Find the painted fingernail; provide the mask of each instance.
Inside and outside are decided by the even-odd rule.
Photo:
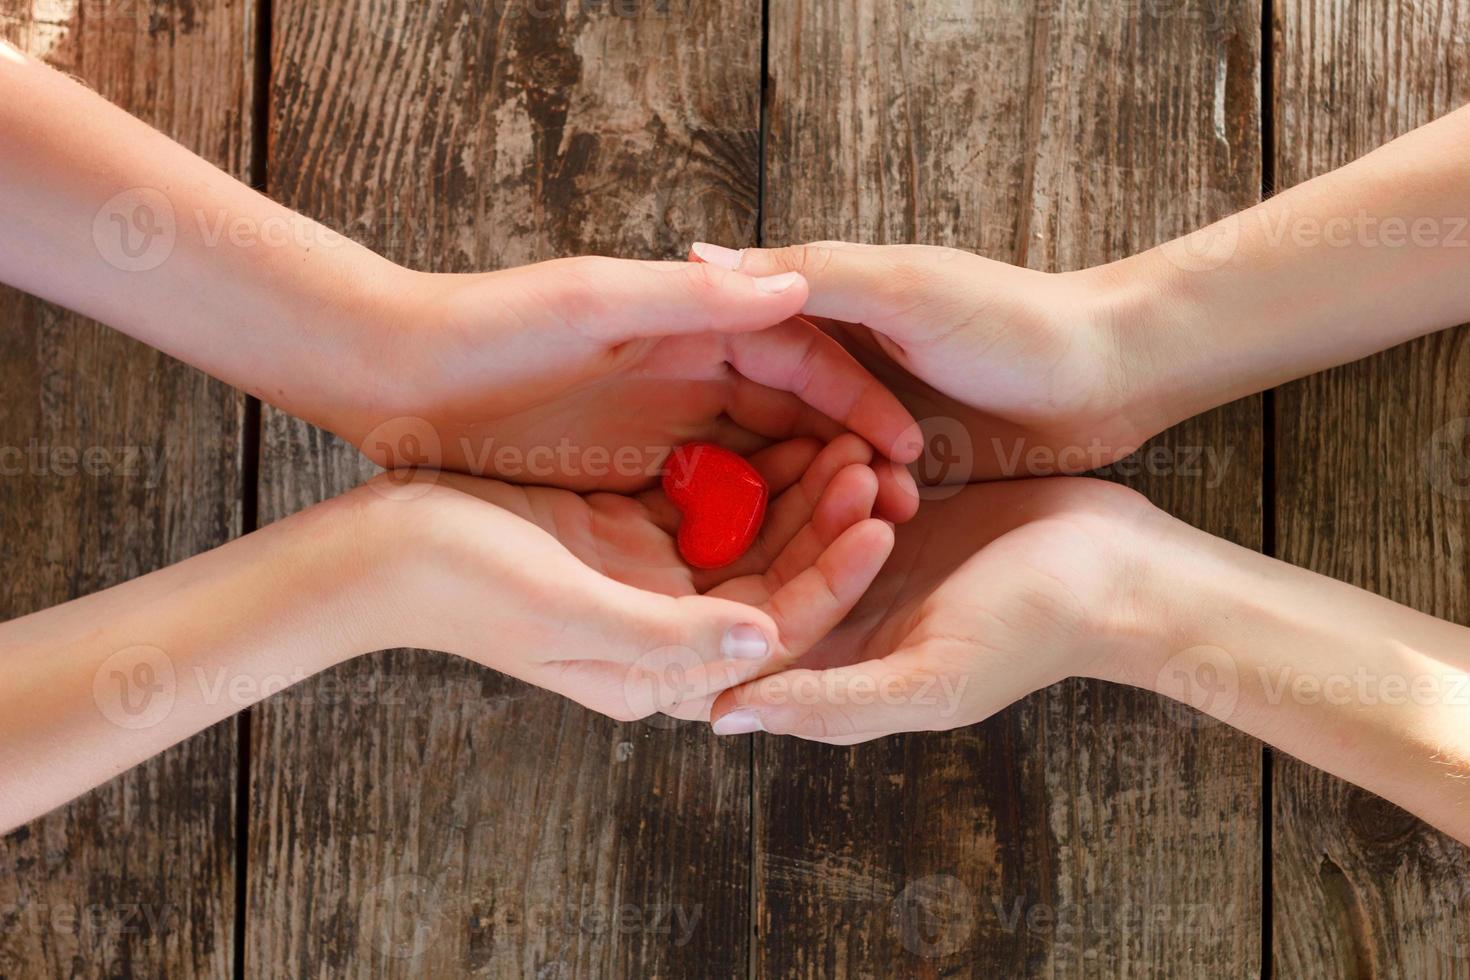
[[[755,626],[747,625],[737,625],[729,630],[722,641],[721,651],[725,659],[757,660],[765,658],[769,653],[769,644],[763,632]]]
[[[799,273],[792,272],[772,276],[759,278],[754,280],[757,289],[762,293],[776,294],[785,292],[797,283],[800,278]]]
[[[751,709],[739,709],[730,713],[715,721],[712,726],[713,732],[720,736],[729,736],[749,734],[764,731],[761,719],[758,713]]]
[[[702,242],[697,242],[692,247],[693,253],[705,263],[731,271],[736,271],[742,262],[744,251]]]

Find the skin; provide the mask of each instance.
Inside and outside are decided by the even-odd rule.
[[[459,654],[623,719],[664,711],[705,719],[714,693],[789,662],[838,621],[876,574],[893,542],[889,520],[906,520],[917,504],[908,472],[869,447],[889,446],[895,460],[912,459],[918,438],[906,410],[827,335],[790,320],[808,295],[799,273],[757,278],[692,264],[580,258],[479,275],[430,275],[401,268],[258,194],[63,76],[0,44],[0,211],[0,279],[113,326],[350,440],[391,473],[368,487],[169,569],[0,627],[6,677],[0,697],[0,827],[20,824],[294,681],[373,649],[416,646]],[[742,562],[718,573],[690,574],[673,546],[677,515],[656,490],[661,462],[673,444],[713,440],[750,455],[777,494],[762,538]],[[111,706],[119,683],[141,697],[165,668],[177,680],[177,705],[140,729]]]
[[[614,718],[630,720],[661,712],[706,719],[713,695],[729,686],[790,665],[843,618],[878,573],[893,546],[891,525],[869,517],[879,489],[869,447],[852,435],[824,447],[804,439],[758,453],[753,461],[777,494],[758,546],[740,563],[716,572],[691,573],[675,553],[673,512],[659,490],[632,497],[524,487],[459,474],[389,476],[205,554],[122,585],[0,626],[6,683],[0,689],[0,833],[19,826],[251,704],[322,670],[377,649],[407,647],[446,651],[546,688]]]
[[[973,485],[924,508],[917,520],[901,528],[891,565],[846,621],[793,667],[719,694],[713,714],[716,733],[772,732],[836,744],[853,744],[901,732],[954,729],[976,723],[1035,691],[1072,676],[1092,677],[1152,690],[1204,711],[1314,765],[1377,793],[1470,844],[1470,630],[1222,541],[1167,516],[1134,492],[1114,484],[1075,477]]]
[[[753,277],[701,265],[583,257],[482,274],[429,274],[406,269],[257,193],[65,76],[4,45],[0,52],[0,206],[8,219],[0,244],[0,280],[101,321],[350,441],[380,465],[429,467],[584,491],[634,492],[652,486],[670,448],[688,441],[712,440],[744,454],[795,436],[829,439],[854,431],[902,465],[917,457],[920,438],[903,406],[830,337],[792,318],[808,297],[800,274]],[[880,463],[880,512],[893,521],[910,518],[917,502],[906,470]]]
[[[1172,425],[1227,402],[1470,320],[1470,278],[1463,273],[1470,250],[1470,204],[1462,178],[1470,144],[1470,108],[1461,108],[1340,168],[1176,241],[1109,265],[1063,273],[1040,273],[951,249],[915,245],[873,246],[835,242],[739,251],[700,242],[691,255],[717,267],[758,276],[797,270],[810,284],[803,316],[843,342],[919,416],[953,420],[967,433],[969,458],[933,476],[937,483],[1078,473],[1113,462]],[[1026,449],[1047,451],[1029,461]]]
[[[1092,481],[1056,478],[972,486],[931,504],[900,532],[894,560],[856,612],[797,668],[720,694],[713,715],[716,732],[734,734],[762,730],[848,744],[897,732],[966,726],[1065,676],[1093,676],[1156,690],[1202,709],[1340,777],[1378,793],[1470,843],[1466,629],[1224,543],[1166,517],[1128,490]],[[820,243],[768,251],[695,245],[695,259],[755,275],[801,270],[812,290],[803,315],[846,344],[920,416],[937,416],[971,448],[959,466],[930,482],[1056,474],[1111,463],[1170,425],[1221,403],[1470,320],[1464,167],[1470,141],[1470,110],[1461,109],[1337,170],[1189,237],[1111,265],[1060,275],[1019,269],[948,249]],[[1045,473],[1032,473],[1016,447],[1045,449]]]

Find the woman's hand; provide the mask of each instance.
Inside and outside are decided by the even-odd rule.
[[[383,598],[395,610],[381,645],[423,647],[455,653],[569,697],[592,709],[625,721],[659,712],[706,720],[713,696],[731,685],[790,665],[834,627],[865,592],[892,549],[892,528],[870,516],[878,491],[871,448],[851,434],[821,448],[811,440],[790,441],[763,451],[751,460],[773,489],[766,524],[750,553],[728,569],[694,572],[679,559],[674,538],[680,517],[658,489],[633,497],[525,487],[453,474],[436,474],[424,485],[389,474],[355,494],[375,530],[368,537],[393,542],[396,586]]]
[[[1034,691],[1073,675],[1096,675],[1117,658],[1134,632],[1130,587],[1138,557],[1134,543],[1159,514],[1140,495],[1118,485],[1087,479],[1049,479],[985,484],[965,488],[949,499],[925,504],[915,520],[902,528],[889,567],[847,620],[791,669],[728,691],[716,701],[714,728],[721,735],[765,731],[844,745],[906,731],[951,729],[976,723]]]
[[[1133,364],[1120,360],[1115,293],[1110,278],[1099,270],[1054,275],[996,262],[953,249],[923,246],[867,246],[834,241],[787,248],[734,250],[700,243],[694,246],[693,257],[721,268],[757,275],[799,270],[811,285],[804,318],[836,337],[919,418],[936,421],[956,452],[943,468],[921,468],[920,480],[937,483],[1085,472],[1126,456],[1163,427],[1153,407],[1131,390]],[[969,449],[954,445],[956,430],[944,420],[958,422]]]
[[[695,245],[694,255],[707,263],[756,276],[800,271],[812,290],[805,312],[846,344],[919,415],[957,420],[971,447],[958,446],[950,425],[948,470],[920,474],[942,482],[1083,472],[1125,457],[1153,435],[1213,407],[1470,320],[1470,278],[1464,274],[1467,244],[1465,169],[1470,156],[1470,106],[1400,137],[1359,159],[1192,233],[1117,262],[1076,272],[1048,274],[994,262],[953,249],[916,246],[877,247],[830,242],[770,250]]]
[[[703,265],[580,257],[478,276],[407,275],[385,320],[363,325],[362,351],[393,366],[377,372],[371,399],[343,392],[331,424],[383,466],[420,465],[577,490],[637,491],[653,485],[669,449],[686,441],[709,440],[746,454],[795,436],[829,439],[853,431],[902,463],[914,460],[920,443],[911,415],[832,338],[792,316],[806,299],[806,283],[794,272],[756,279]],[[907,471],[879,462],[881,515],[907,520],[917,503]],[[364,362],[356,372],[373,377],[372,364]]]
[[[919,438],[902,406],[833,341],[809,325],[787,321],[806,300],[806,284],[797,273],[754,278],[697,265],[580,258],[475,276],[414,273],[255,192],[72,80],[6,47],[0,55],[0,214],[0,280],[93,317],[298,416],[346,437],[384,467],[428,466],[584,491],[635,491],[651,486],[671,446],[704,439],[747,453],[794,435],[829,439],[850,429],[902,464],[917,458]],[[879,511],[899,521],[916,506],[908,473],[882,465]]]
[[[526,488],[449,474],[392,474],[228,544],[122,585],[0,625],[4,683],[0,685],[0,833],[5,833],[271,694],[360,654],[390,647],[423,647],[456,653],[564,694],[615,717],[631,720],[660,710],[705,719],[715,692],[793,662],[844,616],[875,576],[892,548],[892,528],[868,517],[878,490],[869,447],[852,435],[823,448],[803,439],[758,453],[755,462],[776,491],[761,539],[745,560],[719,573],[693,573],[680,563],[672,540],[676,517],[657,491],[637,499]]]
[[[770,731],[843,745],[901,732],[951,729],[978,722],[1034,691],[1071,676],[1086,676],[1153,690],[1245,731],[1314,766],[1366,788],[1470,843],[1470,630],[1223,541],[1166,516],[1127,488],[1088,479],[1056,478],[975,485],[942,502],[926,504],[918,519],[901,530],[890,569],[844,624],[815,647],[795,668],[738,686],[718,696],[712,715],[718,734]]]

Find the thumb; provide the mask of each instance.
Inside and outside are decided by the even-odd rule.
[[[839,242],[820,242],[774,249],[751,248],[739,251],[699,242],[692,247],[693,256],[721,268],[759,277],[797,271],[807,280],[811,293],[803,312],[813,316],[865,325],[901,341],[914,330],[906,316],[922,299],[926,283],[932,282],[939,253],[954,254],[953,250],[914,246],[872,246]]]
[[[932,708],[932,678],[926,681],[909,658],[899,655],[826,670],[795,669],[757,679],[720,694],[710,715],[716,735],[738,735],[761,731],[820,741],[839,740],[847,744],[898,732],[953,727],[953,720]]]
[[[808,296],[805,280],[798,273],[783,271],[767,276],[751,276],[701,263],[636,261],[594,257],[549,261],[522,271],[535,281],[534,291],[558,318],[590,337],[609,343],[679,334],[751,332],[773,326],[799,313]]]
[[[657,712],[671,712],[681,703],[711,699],[722,691],[766,673],[786,657],[776,622],[762,611],[742,603],[702,596],[671,598],[631,589],[621,602],[621,627],[609,631],[606,650],[597,656],[615,661],[611,666],[620,674],[618,689],[606,692],[617,700],[609,713],[641,719]]]

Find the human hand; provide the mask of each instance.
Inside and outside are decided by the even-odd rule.
[[[997,262],[953,249],[922,246],[867,246],[834,241],[786,248],[733,250],[701,243],[694,246],[693,257],[718,267],[759,276],[799,270],[811,285],[804,317],[838,339],[919,417],[957,419],[972,443],[967,458],[943,472],[919,473],[922,481],[956,483],[979,479],[1085,472],[1122,458],[1175,420],[1139,388],[1146,366],[1127,359],[1117,287],[1106,268],[1054,275]]]
[[[658,489],[632,497],[529,487],[447,473],[420,485],[390,473],[350,496],[369,517],[364,540],[390,543],[395,574],[373,607],[388,610],[382,645],[431,648],[454,653],[559,693],[616,719],[631,720],[659,712],[706,720],[712,696],[730,685],[791,664],[837,624],[868,587],[892,549],[892,528],[870,517],[879,489],[870,447],[849,433],[823,448],[811,440],[794,440],[760,451],[751,460],[774,494],[757,544],[738,563],[719,571],[691,571],[678,556],[674,538],[680,516]]]
[[[899,732],[957,728],[976,723],[1034,691],[1073,675],[1111,675],[1134,628],[1130,591],[1141,540],[1163,515],[1132,490],[1102,481],[1060,478],[975,485],[948,499],[926,504],[916,519],[901,529],[890,566],[843,624],[815,646],[793,669],[741,685],[718,696],[713,712],[715,732],[726,735],[763,731],[849,745]]]
[[[839,344],[810,325],[790,318],[807,298],[804,279],[790,272],[759,280],[698,264],[578,258],[481,275],[453,276],[406,273],[384,315],[360,325],[363,360],[351,373],[375,379],[372,387],[349,382],[331,413],[331,425],[384,467],[427,466],[582,491],[634,492],[652,486],[670,448],[689,441],[713,441],[745,455],[787,438],[812,437],[827,441],[850,429],[902,463],[916,458],[919,441],[910,416]],[[908,519],[917,503],[908,471],[885,462],[876,464],[880,479],[879,513],[892,520]]]

